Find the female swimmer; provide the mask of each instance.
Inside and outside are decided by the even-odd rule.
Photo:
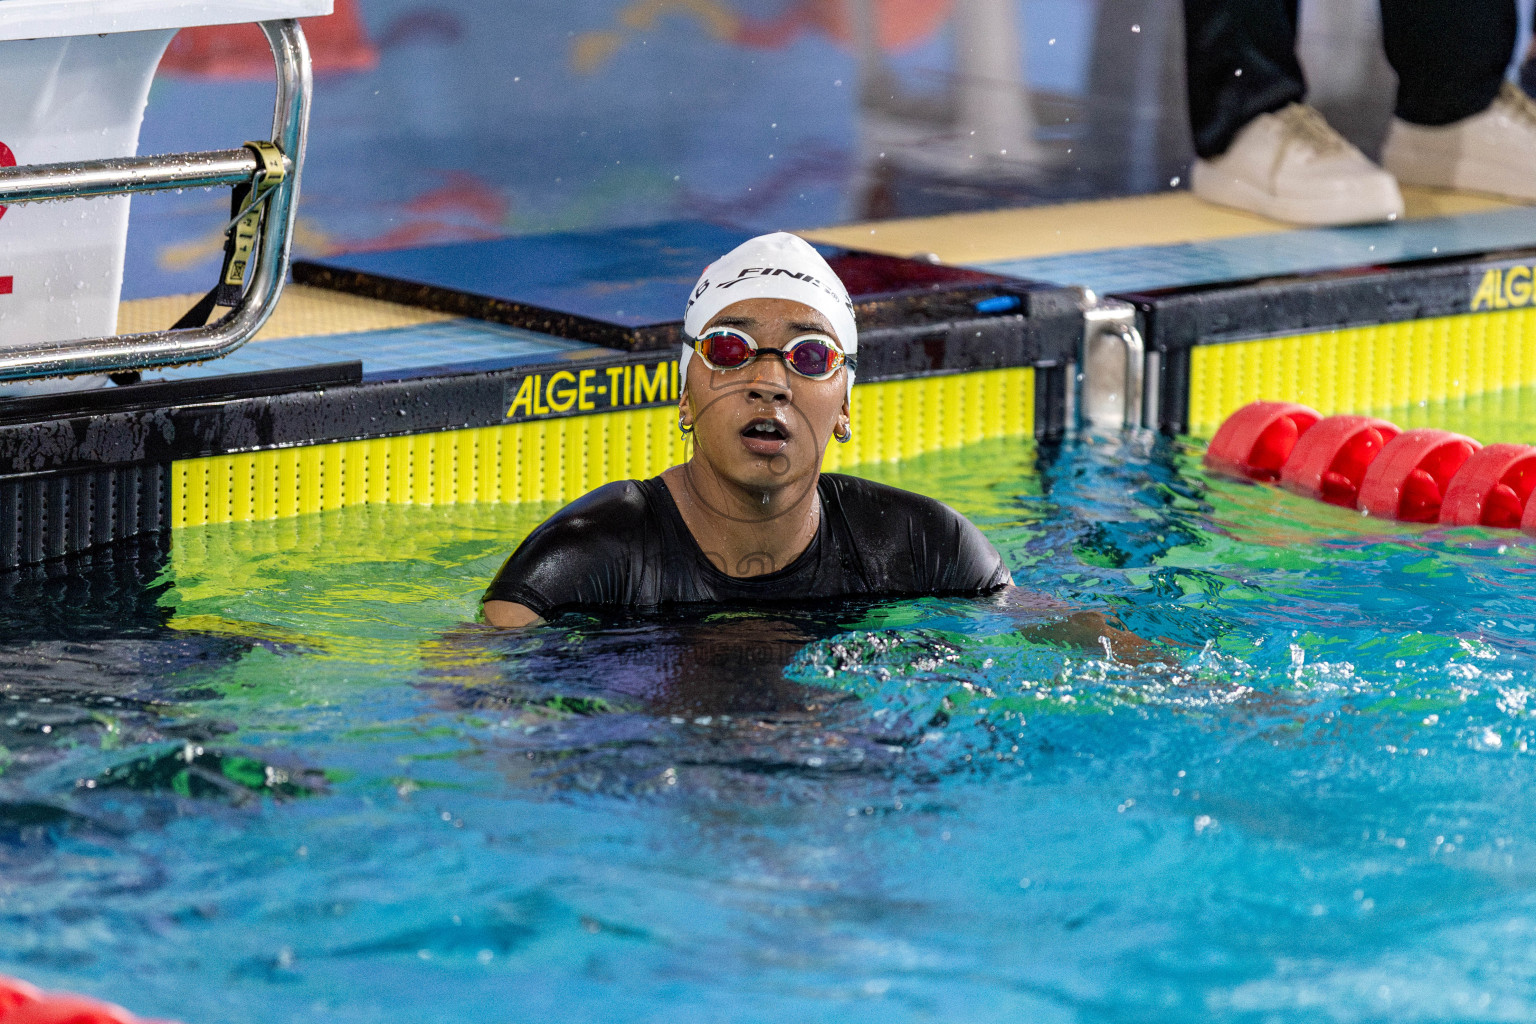
[[[574,501],[534,530],[505,563],[483,598],[484,618],[495,627],[521,627],[565,610],[636,609],[711,603],[809,602],[835,598],[999,593],[1020,610],[1063,612],[1016,590],[998,551],[966,517],[932,498],[854,477],[820,471],[829,441],[849,441],[857,340],[853,304],[830,266],[808,243],[791,234],[777,233],[750,239],[706,269],[687,304],[680,364],[679,427],[694,438],[692,458],[652,479],[612,482]],[[1146,643],[1095,613],[1077,613],[1048,628],[1044,636],[1093,647],[1109,642],[1117,653],[1136,654]]]

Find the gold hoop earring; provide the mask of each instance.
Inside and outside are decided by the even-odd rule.
[[[851,423],[846,429],[844,433],[839,433],[834,430],[834,437],[839,443],[846,444],[850,442],[852,437]]]

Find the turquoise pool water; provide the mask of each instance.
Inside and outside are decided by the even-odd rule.
[[[0,971],[186,1021],[1109,1021],[1524,1020],[1536,1015],[1536,729],[1536,540],[1499,532],[1386,525],[1269,489],[1206,478],[1195,446],[1142,438],[1075,442],[1055,450],[1001,441],[865,472],[948,500],[984,526],[1027,587],[1115,610],[1142,635],[1166,638],[1173,664],[1138,668],[1028,642],[986,601],[928,600],[667,622],[567,620],[514,637],[466,627],[486,579],[549,507],[355,508],[291,521],[182,531],[166,552],[121,553],[69,577],[8,577],[0,617]],[[1403,425],[1454,424],[1485,440],[1525,440],[1536,398],[1521,393],[1469,406],[1409,409]]]

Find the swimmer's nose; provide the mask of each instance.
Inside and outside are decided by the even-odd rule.
[[[747,393],[749,397],[758,400],[773,402],[786,402],[792,399],[792,392],[788,380],[789,372],[780,355],[776,353],[765,353],[752,362],[749,368],[752,376],[748,384]]]

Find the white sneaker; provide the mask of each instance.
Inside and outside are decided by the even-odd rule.
[[[1485,111],[1441,127],[1418,126],[1394,117],[1383,152],[1383,163],[1405,183],[1480,192],[1527,201],[1536,201],[1536,103],[1516,86],[1506,81],[1492,104]]]
[[[1340,225],[1394,220],[1403,214],[1403,201],[1395,180],[1336,132],[1313,107],[1293,103],[1278,112],[1258,116],[1240,131],[1225,153],[1211,160],[1196,160],[1191,175],[1191,190],[1199,197],[1213,203],[1240,208],[1278,220],[1307,225]]]

